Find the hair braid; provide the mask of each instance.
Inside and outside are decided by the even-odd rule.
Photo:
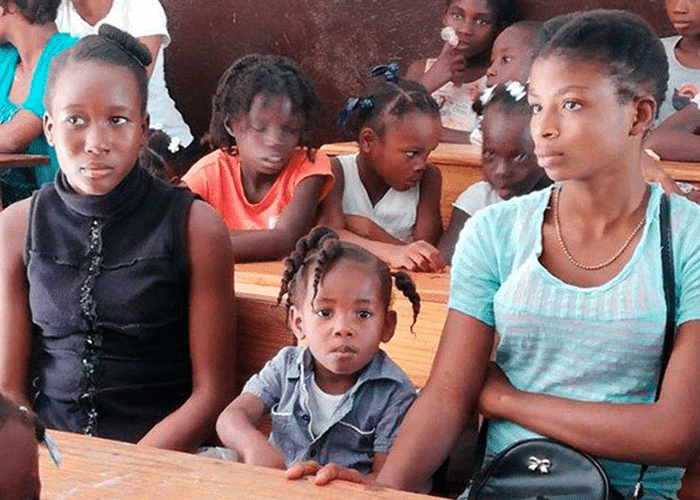
[[[413,311],[413,320],[410,328],[412,333],[420,310],[420,296],[417,291],[415,284],[410,275],[403,271],[391,272],[397,289],[401,291],[406,298],[411,302]]]

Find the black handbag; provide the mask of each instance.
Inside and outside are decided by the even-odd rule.
[[[488,465],[477,471],[470,483],[468,500],[622,500],[623,496],[609,485],[608,477],[599,462],[588,454],[566,445],[544,438],[518,441],[497,455]],[[655,402],[660,395],[661,385],[670,356],[675,330],[675,292],[670,220],[669,196],[662,194],[660,208],[661,248],[664,293],[667,306],[666,327],[661,359],[661,367],[656,391]],[[648,468],[642,464],[639,477],[629,500],[640,500],[644,494],[642,481]],[[485,448],[487,420],[483,422],[477,448],[483,453]]]

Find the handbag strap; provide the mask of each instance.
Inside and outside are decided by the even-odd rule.
[[[670,358],[675,332],[676,297],[675,292],[675,282],[673,262],[672,234],[671,225],[669,196],[663,192],[660,202],[660,221],[663,285],[665,300],[667,308],[665,332],[661,358],[661,363],[654,401],[658,401],[661,391],[663,379]],[[644,496],[643,479],[649,466],[643,463],[640,470],[640,474],[630,500],[639,500]]]

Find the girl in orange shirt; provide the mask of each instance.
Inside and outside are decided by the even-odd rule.
[[[197,162],[183,178],[184,183],[221,212],[229,228],[236,261],[262,261],[282,258],[292,250],[297,239],[307,233],[314,223],[318,204],[331,189],[333,181],[329,159],[311,147],[311,131],[319,111],[319,101],[307,78],[293,61],[284,57],[254,54],[239,59],[222,75],[214,98],[210,130],[212,143],[217,149]]]

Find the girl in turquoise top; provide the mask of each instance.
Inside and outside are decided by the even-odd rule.
[[[41,185],[53,181],[58,166],[53,149],[47,143],[42,131],[42,120],[44,112],[43,98],[45,85],[51,60],[57,54],[75,43],[75,39],[66,34],[58,33],[54,21],[60,0],[27,0],[20,2],[9,0],[0,0],[0,40],[7,43],[0,45],[0,152],[42,154],[50,157],[50,164],[27,168],[8,168],[1,172],[0,187],[4,206],[28,196]]]
[[[490,419],[487,454],[492,455],[512,443],[535,434],[563,442],[600,458],[613,486],[627,496],[638,478],[641,463],[652,465],[644,478],[645,500],[675,498],[684,466],[694,458],[700,445],[700,255],[700,207],[674,194],[670,197],[677,304],[675,341],[658,402],[654,402],[664,334],[666,307],[663,294],[659,218],[660,186],[645,184],[640,165],[643,143],[665,94],[668,68],[662,45],[653,30],[639,16],[619,11],[594,11],[578,14],[563,24],[539,54],[532,67],[528,95],[533,114],[530,126],[538,162],[555,184],[550,188],[479,210],[466,224],[454,254],[448,315],[429,380],[406,417],[376,482],[404,489],[418,489],[443,461],[468,419],[476,409]],[[499,340],[495,362],[490,362],[497,331]],[[352,476],[336,468],[335,477]]]

